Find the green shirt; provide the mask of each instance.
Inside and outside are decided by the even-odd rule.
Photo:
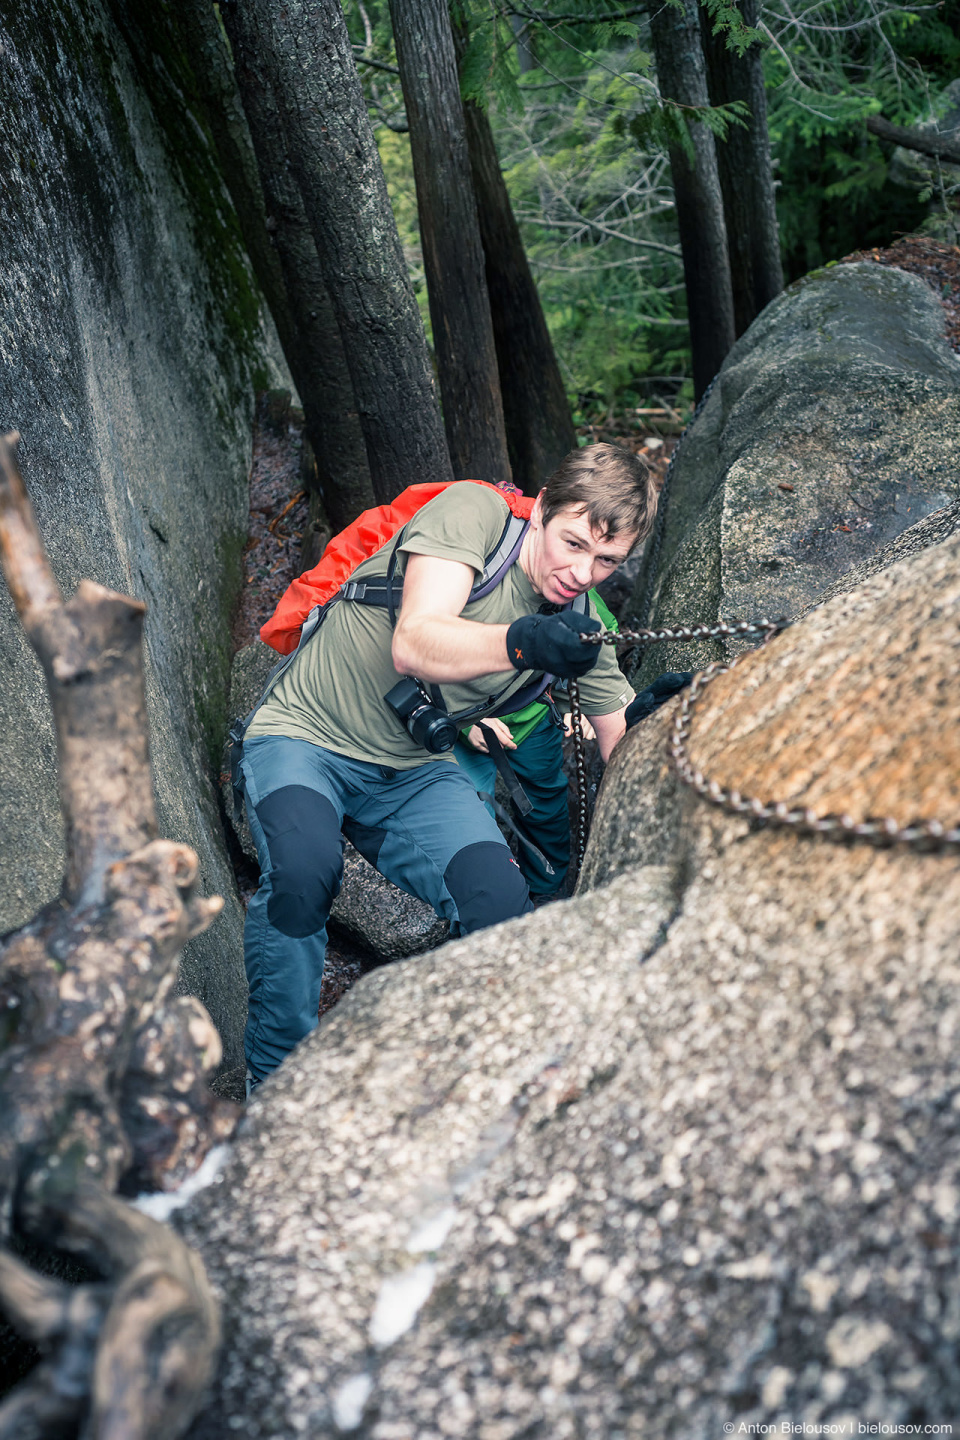
[[[320,628],[304,647],[251,722],[247,736],[278,735],[301,739],[356,759],[405,770],[436,759],[453,760],[451,755],[432,756],[415,743],[383,698],[400,679],[391,659],[392,630],[386,609],[342,600],[332,606]],[[407,524],[400,548],[400,574],[407,554],[420,554],[459,561],[481,574],[485,559],[498,543],[508,516],[508,505],[495,491],[466,482],[452,486],[422,508]],[[503,624],[538,610],[542,600],[517,562],[488,596],[465,605],[463,618],[489,624]],[[584,712],[593,715],[616,712],[634,698],[611,649],[603,646],[596,667],[579,681]],[[532,678],[532,673],[510,669],[468,681],[443,683],[441,692],[451,714],[469,707],[508,686],[504,704]],[[354,579],[385,575],[395,539],[355,569]]]

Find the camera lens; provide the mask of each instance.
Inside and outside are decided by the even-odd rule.
[[[433,755],[442,753],[452,748],[458,736],[458,728],[452,719],[442,710],[430,704],[416,680],[405,676],[384,698],[387,704],[405,727],[413,740]]]
[[[435,754],[442,753],[452,748],[458,736],[458,728],[450,718],[434,707],[426,704],[417,709],[407,717],[407,727],[414,741],[429,752]]]

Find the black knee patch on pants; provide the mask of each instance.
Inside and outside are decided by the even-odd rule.
[[[525,881],[508,847],[494,841],[483,841],[466,847],[455,854],[446,868],[444,882],[457,907],[461,931],[469,933],[528,912],[533,908]]]
[[[318,932],[326,922],[330,907],[339,892],[343,870],[342,846],[338,816],[330,800],[306,786],[292,785],[273,791],[256,806],[256,814],[266,837],[271,864],[271,893],[268,900],[267,913],[270,924],[283,934],[292,938],[304,938]]]

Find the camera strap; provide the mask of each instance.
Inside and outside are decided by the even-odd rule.
[[[506,787],[511,800],[522,817],[528,815],[532,809],[532,804],[524,791],[501,742],[493,730],[481,721],[479,725],[487,745],[489,754]]]

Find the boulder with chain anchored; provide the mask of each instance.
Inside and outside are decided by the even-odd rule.
[[[955,934],[960,895],[956,850],[834,843],[715,810],[671,778],[664,752],[678,699],[629,733],[609,767],[577,898],[367,977],[258,1092],[219,1187],[197,1197],[183,1224],[229,1302],[225,1368],[192,1438],[365,1435],[374,1440],[410,1435],[706,1435],[756,1426],[943,1424],[959,1413],[960,1114],[954,1060],[960,1003]],[[905,558],[875,555],[850,585],[714,681],[694,705],[688,745],[692,763],[722,788],[813,813],[955,823],[960,813],[960,706],[955,681],[960,641],[960,538],[942,516],[894,542]]]

